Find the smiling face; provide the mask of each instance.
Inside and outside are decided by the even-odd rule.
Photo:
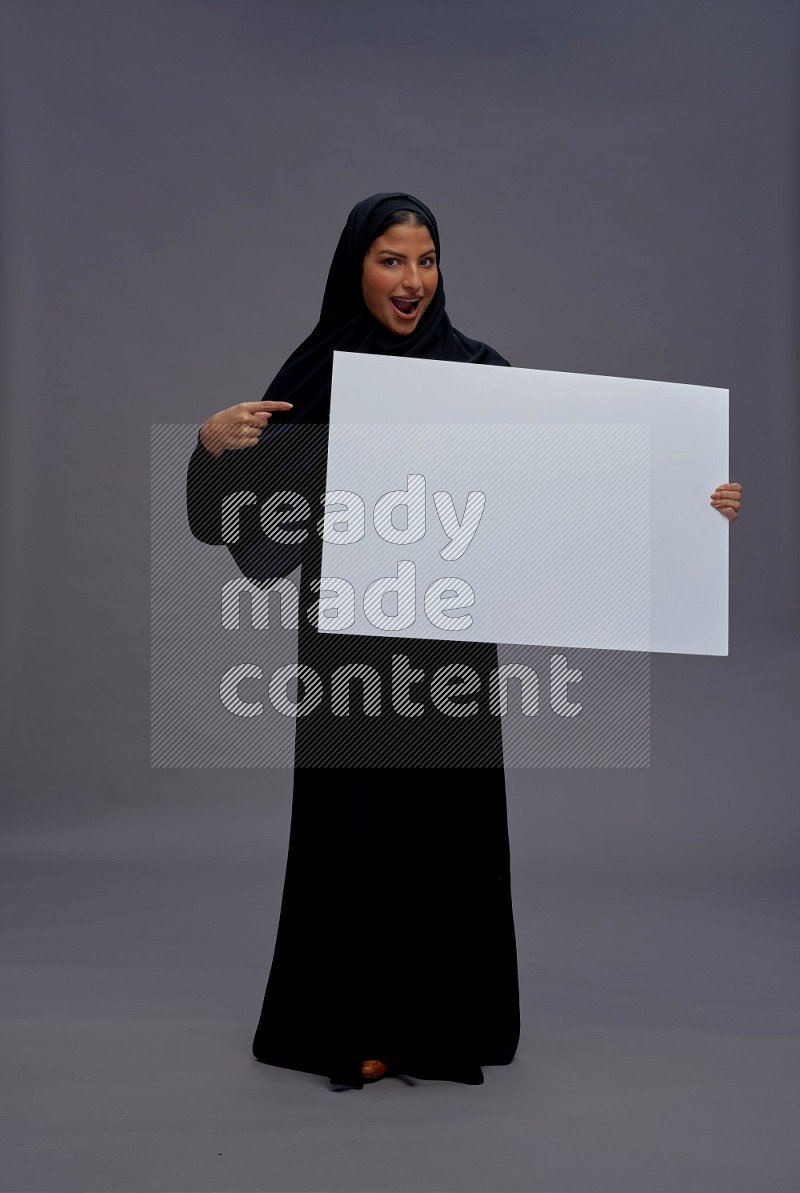
[[[437,287],[438,270],[434,245],[428,227],[409,224],[396,224],[391,226],[371,244],[363,262],[362,291],[365,304],[371,313],[383,326],[400,335],[409,334],[417,326]]]

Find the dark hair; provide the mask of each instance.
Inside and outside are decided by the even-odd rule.
[[[380,224],[373,237],[373,241],[383,235],[390,227],[398,224],[402,224],[422,227],[426,227],[433,237],[432,230],[427,223],[421,213],[411,210],[400,209],[389,213]]]

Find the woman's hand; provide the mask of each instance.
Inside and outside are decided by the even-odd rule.
[[[732,482],[719,485],[711,496],[711,504],[727,517],[731,524],[738,515],[741,504],[742,484]]]
[[[250,447],[258,443],[261,433],[271,417],[272,412],[292,409],[292,404],[285,401],[262,401],[241,402],[216,413],[204,422],[200,429],[200,439],[207,451],[215,457],[220,456],[224,450]]]

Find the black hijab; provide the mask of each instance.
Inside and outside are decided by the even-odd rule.
[[[381,192],[362,200],[351,210],[335,251],[327,279],[319,321],[309,336],[290,355],[264,394],[264,400],[292,401],[293,411],[274,415],[270,423],[328,423],[333,351],[338,350],[508,366],[509,362],[487,344],[470,338],[454,329],[446,312],[443,279],[440,266],[437,287],[417,326],[407,335],[396,334],[382,325],[369,311],[362,297],[361,280],[364,257],[386,217],[397,210],[417,211],[429,228],[440,263],[440,245],[437,221],[428,207],[409,193]]]

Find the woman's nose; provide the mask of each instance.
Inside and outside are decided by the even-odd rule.
[[[414,266],[407,266],[403,278],[403,284],[406,289],[415,292],[421,290],[421,279],[419,270]]]

